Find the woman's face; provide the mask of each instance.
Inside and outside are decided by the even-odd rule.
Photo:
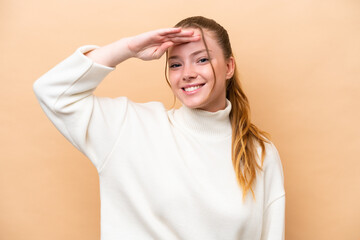
[[[199,41],[186,43],[174,46],[169,49],[168,59],[169,67],[169,79],[172,90],[177,98],[186,106],[190,108],[196,108],[212,112],[226,108],[226,80],[232,77],[234,70],[234,58],[225,59],[222,50],[209,31],[203,30],[205,39],[208,47],[210,56],[208,56],[204,43],[201,38]],[[216,85],[214,75],[209,61],[211,61],[215,71],[216,77]],[[200,29],[193,29],[196,35],[201,35]],[[214,86],[213,92],[211,91]]]

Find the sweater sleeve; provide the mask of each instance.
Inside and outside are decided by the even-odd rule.
[[[263,215],[263,222],[261,240],[281,240],[285,239],[285,200],[284,179],[282,166],[280,158],[277,150],[273,144],[269,144],[267,149],[266,156],[264,163],[265,197],[265,203]]]
[[[97,48],[97,46],[83,46],[76,50],[76,52],[57,65],[38,79],[33,86],[35,94],[38,99],[41,106],[47,116],[61,133],[78,149],[87,156],[99,171],[101,168],[102,164],[113,147],[121,127],[127,104],[127,98],[123,97],[114,99],[97,97],[92,94],[97,86],[114,68],[107,67],[94,62],[83,54],[88,51]]]

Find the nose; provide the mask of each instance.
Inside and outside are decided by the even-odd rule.
[[[189,81],[197,78],[198,75],[195,70],[193,66],[190,64],[191,65],[184,66],[183,76],[183,80],[185,81]]]

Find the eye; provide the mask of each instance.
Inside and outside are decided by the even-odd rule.
[[[200,63],[204,63],[209,61],[209,59],[207,58],[202,58],[197,61]]]
[[[181,64],[175,63],[174,64],[170,64],[169,67],[170,68],[176,68],[181,66]]]

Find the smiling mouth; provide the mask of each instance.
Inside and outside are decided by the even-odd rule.
[[[200,84],[199,85],[191,86],[192,87],[181,88],[186,92],[191,92],[196,90],[200,88],[206,84]]]

